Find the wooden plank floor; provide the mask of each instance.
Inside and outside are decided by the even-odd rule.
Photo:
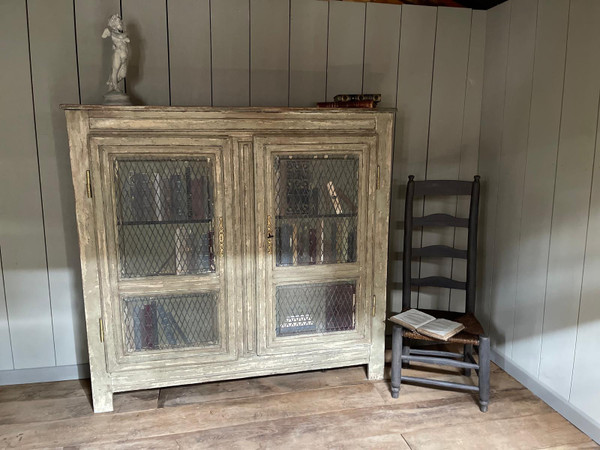
[[[356,367],[125,393],[115,395],[115,412],[93,415],[88,380],[0,387],[0,447],[89,448],[212,448],[241,449],[270,448],[286,449],[321,448],[467,449],[518,448],[598,448],[590,439],[499,368],[492,366],[492,398],[488,414],[480,413],[474,397],[466,393],[403,385],[399,400],[391,399],[388,380],[376,382],[366,380],[364,367]],[[453,370],[428,375],[454,381],[468,381]],[[423,373],[408,369],[406,373],[414,376]]]

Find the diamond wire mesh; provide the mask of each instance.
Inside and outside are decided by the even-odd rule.
[[[114,165],[117,218],[117,230],[121,278],[130,278],[147,276],[200,274],[215,271],[214,257],[213,198],[212,162],[208,159],[151,159],[144,157],[140,158],[116,159]]]
[[[128,352],[134,352],[186,347],[194,347],[218,344],[219,340],[218,311],[218,291],[201,293],[181,295],[170,295],[135,297],[126,297],[122,299],[123,316],[125,335],[125,347]]]
[[[357,257],[357,246],[356,242],[358,197],[359,157],[350,155],[329,157],[322,155],[285,156],[275,156],[274,163],[275,174],[276,260],[277,266],[295,266],[300,265],[346,263],[355,262]]]
[[[338,331],[353,330],[355,326],[355,299],[356,287],[355,282],[344,282],[342,283],[305,284],[300,285],[280,286],[276,287],[276,336],[283,336],[316,333],[325,333]]]

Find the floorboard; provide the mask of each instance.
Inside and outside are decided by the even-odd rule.
[[[369,382],[363,367],[357,367],[283,375],[117,394],[114,413],[92,414],[88,381],[72,381],[0,387],[0,447],[35,447],[107,449],[122,448],[143,449],[208,448],[246,449],[263,448],[384,448],[407,449],[452,448],[496,448],[598,448],[591,440],[497,366],[492,366],[491,385],[492,398],[488,414],[480,413],[473,394],[403,384],[399,400],[392,399],[389,392],[389,380]],[[455,370],[434,371],[431,367],[413,365],[405,374],[416,376],[426,371],[428,377],[473,384],[477,379],[465,377]],[[473,440],[473,429],[482,430],[483,441]]]

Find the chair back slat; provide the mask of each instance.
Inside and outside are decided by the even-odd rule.
[[[443,245],[435,245],[431,246],[416,248],[412,248],[412,257],[445,257],[463,259],[467,259],[467,250],[458,249],[451,247]]]
[[[445,180],[429,180],[425,181],[415,181],[414,196],[442,196],[471,195],[472,187],[472,182],[465,181]]]
[[[403,276],[402,290],[403,296],[403,308],[410,308],[412,288],[425,286],[466,290],[466,303],[465,312],[474,314],[476,294],[477,221],[479,209],[480,177],[475,175],[474,181],[438,180],[414,181],[414,176],[409,176],[406,193],[404,225]],[[466,282],[459,281],[439,276],[420,278],[412,278],[412,261],[413,257],[417,258],[428,257],[445,257],[467,259]],[[418,217],[413,217],[414,196],[464,196],[470,195],[469,218],[461,218],[441,213]],[[415,228],[428,227],[457,227],[468,228],[468,239],[467,250],[458,249],[442,245],[436,245],[419,248],[413,248],[413,232]]]
[[[413,227],[442,227],[447,226],[468,228],[469,224],[468,218],[462,218],[456,217],[446,214],[432,214],[427,216],[417,217],[413,217]]]
[[[466,290],[466,282],[462,282],[445,277],[439,276],[430,276],[432,277],[419,278],[415,278],[411,279],[411,283],[413,286],[424,287],[437,287],[455,289]]]

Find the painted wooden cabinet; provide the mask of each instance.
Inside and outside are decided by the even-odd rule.
[[[245,108],[116,107],[65,105],[75,192],[94,408],[95,412],[111,411],[113,392],[333,367],[367,364],[369,379],[383,378],[387,258],[393,112],[364,110],[271,109]]]

